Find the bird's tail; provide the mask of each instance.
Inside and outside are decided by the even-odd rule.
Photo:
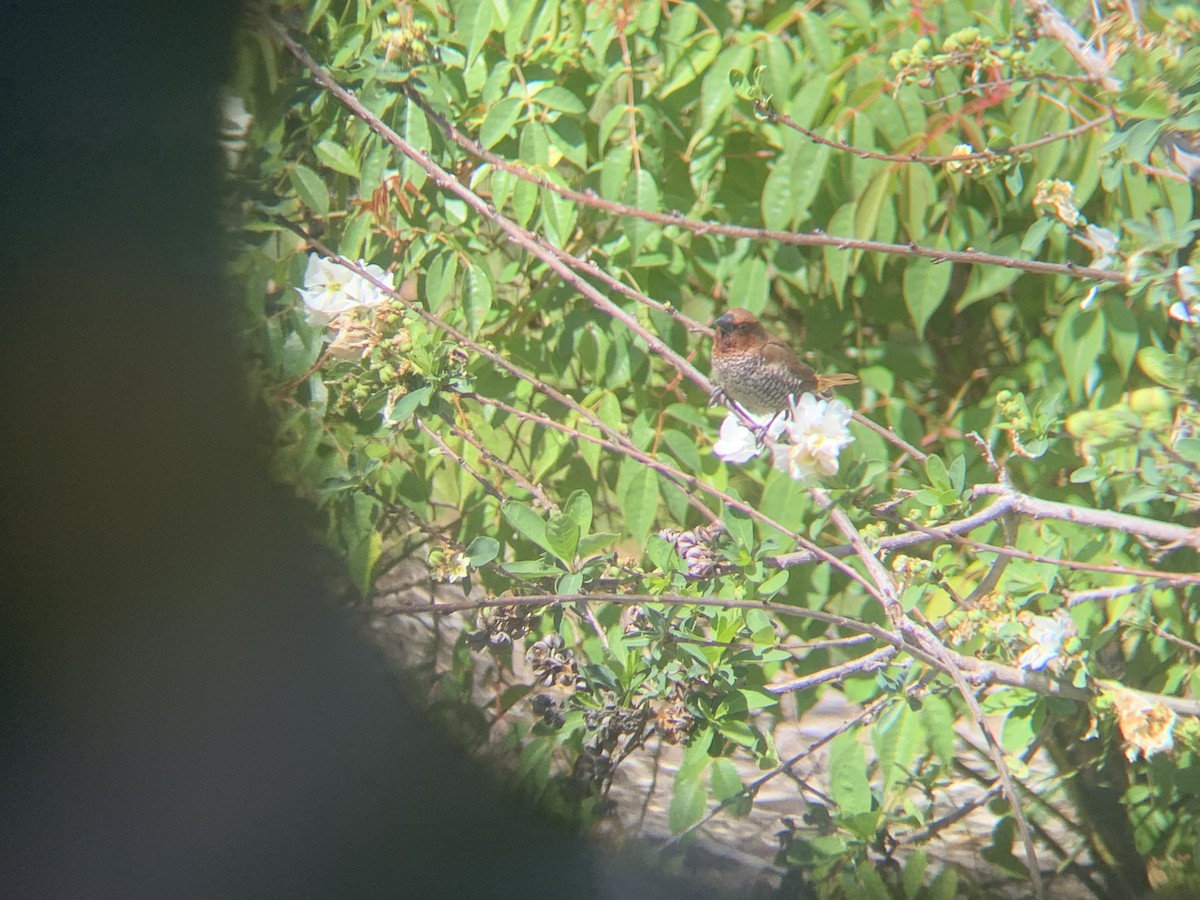
[[[858,377],[854,375],[841,373],[827,374],[829,375],[816,374],[817,390],[818,393],[824,393],[827,389],[853,384],[859,381]]]

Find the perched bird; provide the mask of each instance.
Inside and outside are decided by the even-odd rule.
[[[789,395],[799,399],[804,392],[827,396],[829,389],[858,382],[857,376],[845,374],[820,375],[800,359],[784,341],[768,333],[752,313],[742,308],[732,308],[716,319],[714,325],[716,330],[712,355],[712,373],[720,394],[735,402],[752,415],[768,415],[780,412],[787,407]]]

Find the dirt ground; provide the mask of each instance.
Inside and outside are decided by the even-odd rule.
[[[805,828],[803,817],[808,808],[802,783],[828,793],[827,754],[819,749],[761,787],[749,815],[739,819],[722,812],[703,825],[687,849],[683,868],[698,886],[724,896],[768,897],[779,884],[784,871],[773,862],[786,819]],[[428,604],[430,598],[447,603],[466,599],[458,586],[432,583],[422,563],[411,561],[399,566],[382,581],[368,633],[390,662],[422,681],[448,665],[450,652],[465,621],[462,615],[396,612],[397,607]],[[682,749],[653,738],[621,763],[609,796],[616,804],[611,818],[599,829],[605,846],[640,843],[643,848],[660,848],[672,838],[667,818],[673,778],[682,758]],[[1029,896],[1029,885],[1000,872],[979,855],[990,844],[995,815],[982,803],[920,847],[929,854],[929,873],[951,866],[987,897],[1020,898]],[[826,689],[816,705],[801,715],[780,718],[760,719],[758,727],[771,730],[782,760],[804,751],[856,715],[861,709],[836,690]],[[1066,900],[1096,896],[1079,878],[1050,871],[1057,861],[1045,850],[1040,857],[1049,896]],[[978,799],[987,789],[965,776],[934,795],[939,815],[951,814]],[[1069,833],[1058,818],[1048,817],[1043,821],[1050,838],[1074,855],[1074,862],[1086,869],[1090,860],[1079,836]],[[1030,762],[1031,784],[1046,786],[1045,796],[1052,796],[1053,769],[1040,754]],[[512,653],[516,681],[532,682],[534,676],[525,669],[520,640]],[[763,775],[751,758],[734,759],[744,784]],[[901,863],[917,846],[901,844],[894,856]],[[978,745],[981,735],[962,729],[962,737]],[[517,712],[535,718],[527,700]],[[480,693],[480,705],[485,707],[494,694]],[[476,661],[486,668],[489,654],[480,652]]]

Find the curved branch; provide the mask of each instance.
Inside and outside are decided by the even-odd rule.
[[[956,155],[886,154],[855,147],[844,142],[826,138],[814,131],[798,124],[787,115],[760,101],[756,105],[756,110],[768,121],[777,122],[805,136],[815,143],[853,154],[859,158],[900,163],[915,163],[929,165],[941,165],[975,160],[995,162],[1059,140],[1066,140],[1086,133],[1114,119],[1115,115],[1111,111],[1065,131],[1046,135],[1038,139],[999,150],[986,150]]]
[[[973,492],[974,496],[994,495],[1005,499],[1013,511],[1034,519],[1053,519],[1105,529],[1135,534],[1163,543],[1188,546],[1200,551],[1200,528],[1193,528],[1108,510],[1098,510],[1056,501],[1044,500],[1019,492],[1004,484],[975,485]]]
[[[617,215],[638,218],[665,226],[683,228],[698,235],[715,234],[733,238],[775,242],[792,246],[827,246],[842,250],[858,250],[932,259],[936,262],[956,262],[974,265],[994,265],[1038,274],[1061,275],[1110,283],[1127,283],[1125,274],[1099,268],[1080,266],[1073,263],[1054,263],[1009,257],[972,250],[947,250],[910,243],[903,244],[828,235],[821,229],[803,233],[778,231],[688,218],[680,212],[658,213],[603,199],[592,190],[580,191],[560,186],[543,177],[536,175],[488,150],[460,130],[434,109],[412,87],[405,87],[406,94],[452,141],[478,158],[499,169],[572,201]]]

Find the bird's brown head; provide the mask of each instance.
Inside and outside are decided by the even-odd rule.
[[[769,335],[754,315],[744,308],[732,308],[714,320],[715,332],[715,341],[714,350],[719,353],[736,352],[756,346],[767,340]]]

